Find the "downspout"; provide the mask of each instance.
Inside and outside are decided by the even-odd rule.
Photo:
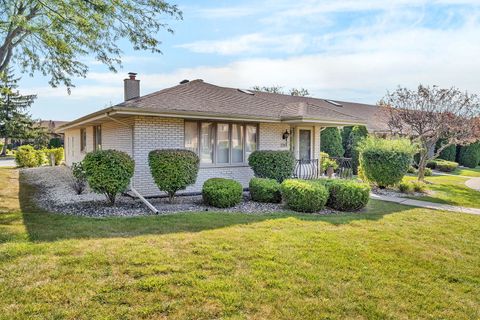
[[[142,201],[150,210],[156,214],[158,214],[159,213],[157,209],[134,188],[134,186],[133,179],[131,179],[130,184],[130,189],[134,195]],[[127,123],[114,118],[110,116],[108,112],[105,114],[107,118],[115,122],[128,127],[131,129],[132,136],[131,139],[131,153],[133,158],[135,158],[134,155],[134,126]]]

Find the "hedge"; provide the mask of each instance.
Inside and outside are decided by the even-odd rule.
[[[456,161],[457,146],[453,144],[452,144],[441,151],[438,157],[438,159],[442,159],[448,161]],[[443,140],[439,140],[436,145],[435,152],[437,151],[444,141]]]
[[[263,178],[274,179],[280,182],[291,177],[292,177],[295,166],[295,158],[292,152],[288,151],[281,151],[263,150],[261,151],[254,151],[249,157],[248,162],[256,177]]]
[[[205,204],[220,208],[232,207],[238,204],[242,201],[243,191],[242,185],[238,182],[234,180],[221,178],[210,178],[203,183],[202,194],[203,200]]]
[[[155,183],[161,191],[167,192],[170,200],[172,202],[177,191],[186,189],[186,187],[195,183],[196,181],[199,169],[199,158],[196,153],[188,150],[180,149],[165,149],[161,150],[154,150],[149,153],[149,164],[151,173]]]
[[[15,154],[15,159],[17,166],[22,167],[37,167],[39,164],[39,157],[38,153],[34,148],[33,146],[29,145],[25,145],[18,147],[17,151]]]
[[[252,178],[249,183],[249,190],[251,197],[253,201],[268,203],[278,203],[282,201],[280,183],[274,179],[258,178]]]
[[[416,151],[415,148],[408,139],[400,139],[390,140],[373,137],[368,137],[361,142],[358,148],[360,152],[360,165],[362,174],[367,180],[376,184],[382,188],[398,184],[406,174],[412,162],[413,155]]]
[[[321,148],[320,146],[321,151],[327,153],[332,157],[343,157],[344,153],[344,149],[342,145],[342,140],[340,132],[337,127],[328,127],[321,132]]]
[[[435,159],[437,160],[432,160],[428,161],[426,165],[427,169],[431,169],[438,170],[444,172],[451,172],[455,170],[458,166],[459,164],[455,162],[451,161],[447,161],[440,159]]]
[[[88,183],[91,189],[98,193],[104,194],[111,205],[115,205],[116,196],[120,193],[125,191],[129,184],[134,172],[134,162],[127,153],[115,150],[98,150],[93,152],[87,153],[82,163],[84,169],[86,174]]]
[[[324,208],[329,196],[328,191],[325,186],[314,181],[301,180],[297,179],[286,179],[281,185],[282,196],[288,208],[300,212],[316,212],[321,210]]]
[[[353,173],[356,174],[358,173],[359,159],[359,152],[358,147],[362,140],[364,140],[368,135],[368,131],[366,127],[364,126],[355,126],[352,130],[350,137],[351,154],[352,162]]]
[[[60,165],[64,158],[64,148],[62,147],[58,147],[60,148],[43,149],[42,151],[44,152],[48,162],[52,165],[52,163],[50,163],[50,155],[53,155],[54,161],[53,165]]]
[[[357,211],[364,208],[368,203],[371,189],[367,183],[361,183],[349,180],[331,179],[321,179],[316,181],[325,186],[329,192],[329,197],[327,202],[327,206],[336,210],[343,211]]]

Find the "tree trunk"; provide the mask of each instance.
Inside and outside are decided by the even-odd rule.
[[[2,150],[0,154],[1,157],[5,157],[6,155],[7,146],[8,142],[8,138],[6,136],[4,139],[4,144],[2,148]]]
[[[424,182],[425,174],[425,169],[427,162],[428,151],[422,150],[420,153],[420,158],[418,168],[418,180]]]

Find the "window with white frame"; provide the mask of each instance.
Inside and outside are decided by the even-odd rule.
[[[192,121],[185,121],[185,148],[198,154],[202,164],[239,164],[246,163],[250,154],[257,149],[258,129],[257,124],[231,123]]]

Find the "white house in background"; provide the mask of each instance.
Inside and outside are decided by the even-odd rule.
[[[86,153],[98,149],[114,149],[126,152],[135,160],[135,173],[132,182],[134,188],[145,196],[154,196],[162,194],[153,182],[148,163],[148,155],[151,150],[166,148],[184,148],[196,152],[201,160],[197,183],[186,190],[186,192],[196,192],[200,191],[204,181],[212,177],[221,177],[234,179],[240,182],[246,188],[253,174],[248,165],[248,157],[254,150],[292,150],[297,158],[306,161],[320,159],[320,131],[326,127],[336,127],[359,124],[367,126],[379,109],[375,106],[355,103],[259,92],[234,88],[222,87],[207,83],[202,80],[184,81],[177,85],[140,97],[140,81],[136,79],[136,73],[129,73],[129,78],[124,80],[124,102],[77,119],[61,126],[57,131],[65,134],[65,157],[67,166],[82,160]]]

